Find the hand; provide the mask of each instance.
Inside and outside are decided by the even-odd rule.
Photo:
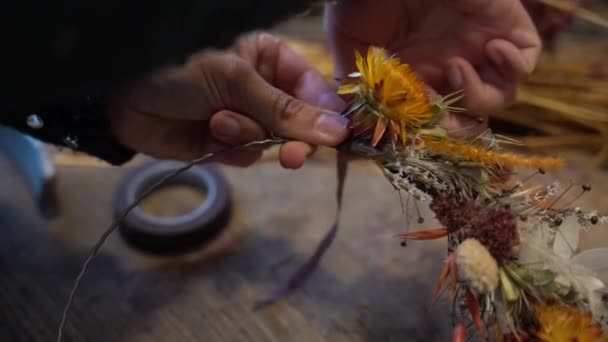
[[[369,45],[377,45],[397,54],[403,62],[409,63],[422,79],[435,91],[443,95],[462,89],[465,96],[459,106],[467,109],[466,115],[447,115],[441,125],[453,132],[475,127],[474,132],[483,129],[487,124],[479,125],[479,121],[487,122],[487,113],[498,110],[513,102],[515,97],[516,83],[535,68],[541,49],[541,43],[535,28],[526,11],[519,0],[384,0],[377,1],[365,0],[343,0],[334,5],[328,5],[325,19],[330,41],[330,47],[335,58],[337,78],[343,78],[350,72],[354,71],[354,50],[357,49],[364,54]]]
[[[203,51],[191,57],[183,67],[163,71],[129,88],[112,102],[110,110],[114,134],[121,143],[135,150],[155,157],[187,161],[228,147],[275,136],[297,140],[283,145],[280,152],[280,163],[287,168],[299,168],[313,149],[313,145],[337,145],[347,137],[347,122],[336,114],[344,105],[333,89],[317,71],[276,37],[262,33],[254,33],[241,38],[230,51]],[[239,166],[249,166],[260,158],[263,151],[257,150],[227,154],[214,161]]]

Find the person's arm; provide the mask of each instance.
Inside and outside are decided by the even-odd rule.
[[[305,10],[314,1],[308,0],[274,1],[269,0],[251,1],[215,1],[193,0],[171,1],[81,1],[65,0],[50,2],[27,0],[0,3],[0,41],[4,45],[0,57],[0,124],[10,126],[46,142],[65,146],[94,155],[114,164],[121,164],[130,159],[133,153],[114,142],[108,126],[105,110],[106,99],[131,82],[159,68],[182,63],[190,54],[205,48],[224,48],[231,44],[236,37],[245,32],[269,27],[291,15]],[[42,127],[28,125],[27,119],[34,113],[44,122]]]

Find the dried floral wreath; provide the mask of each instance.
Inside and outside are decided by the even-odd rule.
[[[464,341],[469,330],[488,340],[509,341],[608,341],[605,329],[604,283],[595,273],[603,266],[601,258],[608,254],[604,248],[577,253],[579,232],[595,225],[608,223],[608,216],[569,206],[590,188],[584,185],[578,197],[564,206],[555,206],[572,186],[560,193],[557,182],[547,186],[531,184],[534,178],[548,170],[560,168],[564,162],[558,158],[530,157],[503,151],[501,146],[515,142],[487,131],[472,139],[455,139],[437,125],[444,113],[464,110],[453,106],[462,96],[460,92],[431,100],[424,90],[424,84],[409,67],[397,58],[388,56],[385,50],[371,46],[365,56],[355,52],[357,72],[349,75],[353,82],[341,86],[337,92],[354,98],[342,115],[350,119],[353,136],[337,150],[360,155],[374,161],[397,191],[404,191],[417,200],[427,202],[443,228],[402,233],[398,236],[402,241],[447,238],[448,255],[435,290],[435,301],[446,289],[453,301],[452,309],[454,326],[453,341]],[[259,309],[284,297],[302,285],[315,268],[337,234],[339,213],[338,217],[311,257],[284,285],[254,307]],[[144,197],[169,178],[214,155],[210,154],[192,162],[154,185],[127,209],[104,234],[86,261],[71,293],[61,322],[57,341],[61,341],[62,332],[72,300],[88,265],[104,242],[120,222]],[[341,206],[343,182],[346,175],[346,157],[338,155],[338,211]],[[235,147],[231,151],[262,145],[282,144],[285,139],[272,139]],[[515,168],[526,168],[537,171],[524,179],[516,179]]]

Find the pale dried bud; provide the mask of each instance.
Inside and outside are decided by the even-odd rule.
[[[496,261],[489,252],[477,239],[469,238],[462,242],[456,250],[455,260],[458,270],[459,278],[466,283],[473,292],[480,295],[487,294],[495,290],[499,284],[499,274],[498,265]]]

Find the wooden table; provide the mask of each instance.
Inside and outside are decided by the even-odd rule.
[[[92,265],[77,296],[67,327],[65,341],[448,341],[450,332],[450,316],[446,300],[431,306],[431,296],[444,256],[445,241],[412,243],[403,249],[394,235],[406,229],[398,196],[378,172],[367,163],[353,163],[347,180],[341,230],[335,243],[310,281],[289,299],[261,312],[253,313],[250,305],[263,297],[288,276],[310,254],[333,219],[335,212],[334,193],[336,184],[334,162],[313,161],[299,171],[282,170],[277,163],[265,162],[248,169],[222,168],[232,185],[236,209],[228,231],[212,246],[196,255],[178,258],[156,258],[143,255],[126,246],[118,234],[112,237]],[[111,222],[111,199],[114,187],[128,168],[59,166],[60,218],[48,223],[39,218],[23,187],[5,163],[0,163],[1,181],[0,218],[3,234],[0,245],[0,341],[53,341],[61,310],[78,268],[99,234]],[[559,174],[564,177],[575,176],[597,184],[598,200],[608,189],[608,174],[594,171],[588,174],[566,170]],[[432,217],[422,206],[426,221],[422,227],[437,226]],[[606,202],[596,202],[597,209],[608,209]],[[589,203],[595,202],[590,195],[583,200]],[[413,219],[411,229],[419,229]],[[596,236],[588,241],[599,241]]]

